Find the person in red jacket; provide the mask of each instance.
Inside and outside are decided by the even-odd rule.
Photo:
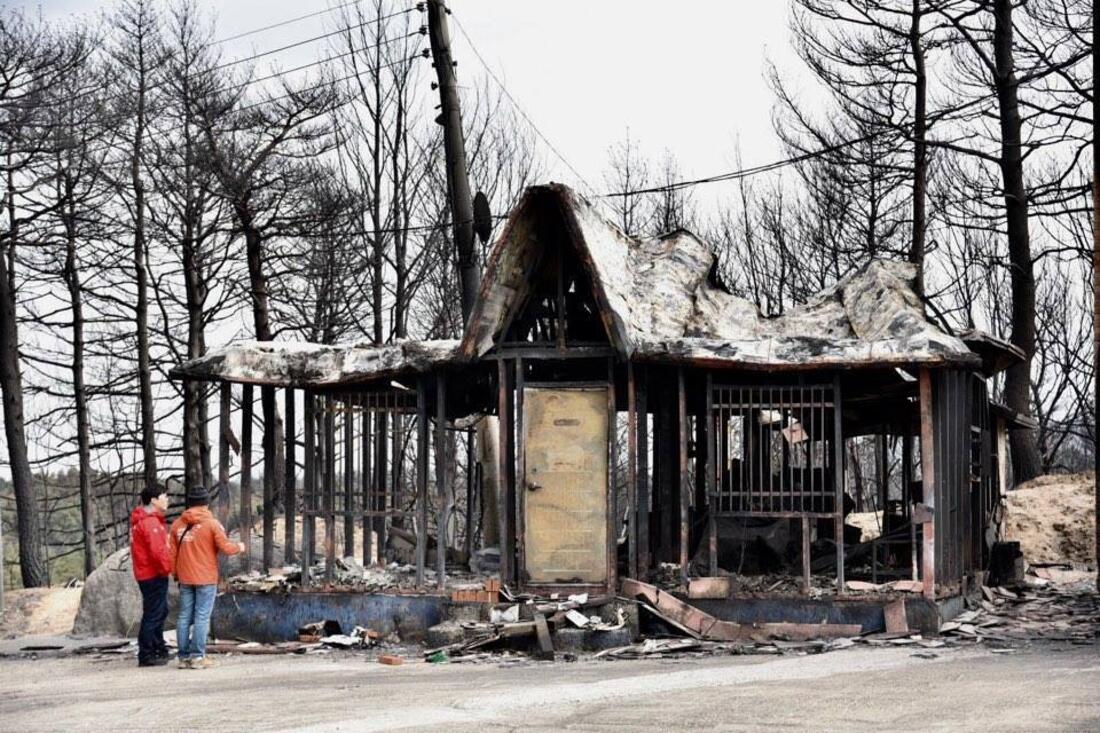
[[[130,541],[133,572],[142,594],[143,612],[139,634],[138,666],[159,666],[167,664],[169,656],[162,631],[168,612],[167,594],[169,574],[173,571],[165,515],[168,505],[168,496],[165,490],[159,487],[146,487],[141,494],[141,505],[135,508],[131,515]]]

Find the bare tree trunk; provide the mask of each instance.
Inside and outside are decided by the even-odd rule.
[[[921,41],[921,0],[913,0],[911,28],[909,37],[914,69],[914,118],[913,129],[914,151],[913,176],[913,206],[912,241],[909,253],[909,261],[917,266],[916,286],[919,293],[924,293],[924,280],[925,228],[926,216],[925,212],[927,168],[926,153],[926,133],[927,117],[926,108],[927,78],[925,68],[924,52]]]
[[[147,78],[142,67],[139,71],[137,109],[130,172],[134,196],[134,232],[133,257],[136,290],[135,319],[141,425],[141,438],[143,461],[143,479],[146,486],[155,486],[157,481],[155,427],[148,322],[148,275],[146,265],[145,208],[145,194],[141,168],[141,163],[146,121],[146,102]],[[138,49],[139,58],[144,58],[142,49]]]
[[[1012,13],[1012,0],[995,0],[993,42],[995,73],[994,81],[999,109],[1001,140],[1000,164],[1004,189],[1012,303],[1011,342],[1025,353],[1025,361],[1009,368],[1005,382],[1005,400],[1009,408],[1023,415],[1030,415],[1030,379],[1032,358],[1035,350],[1035,285],[1029,235],[1028,212],[1028,194],[1024,179],[1017,83],[1014,67]],[[1018,483],[1040,475],[1041,463],[1034,431],[1020,430],[1011,433],[1012,458],[1014,477]]]
[[[42,557],[42,537],[27,450],[24,419],[22,381],[19,360],[19,342],[17,320],[14,269],[14,253],[19,234],[16,224],[16,213],[13,178],[9,170],[7,181],[8,194],[6,203],[11,226],[6,251],[0,253],[0,389],[2,393],[5,431],[17,513],[17,532],[19,541],[21,578],[24,587],[40,587],[48,584],[48,573]]]
[[[95,504],[91,493],[90,440],[87,391],[85,381],[84,364],[85,339],[82,288],[77,257],[76,223],[77,215],[72,203],[72,190],[65,192],[69,200],[64,219],[66,234],[66,256],[63,274],[69,294],[72,317],[72,354],[71,367],[73,383],[74,407],[77,426],[78,476],[84,550],[84,571],[86,577],[94,571],[96,563],[95,518]]]

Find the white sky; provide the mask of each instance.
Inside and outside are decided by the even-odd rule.
[[[789,0],[552,0],[450,0],[449,5],[484,57],[540,130],[591,185],[602,192],[609,146],[625,137],[627,127],[645,155],[655,160],[666,148],[678,158],[685,177],[694,178],[735,169],[734,146],[739,143],[744,165],[755,165],[783,157],[771,124],[772,94],[764,77],[768,58],[794,79],[806,77],[790,46]],[[233,35],[339,3],[295,0],[200,0],[200,5],[217,13],[217,37]],[[326,31],[324,15],[224,45],[226,59],[284,45]],[[93,15],[111,5],[97,0],[7,0],[31,8],[40,7],[50,20],[84,14]],[[460,80],[483,71],[458,28],[452,25],[452,39]],[[316,59],[322,42],[268,58],[284,68]],[[552,179],[575,183],[575,179],[540,141]],[[723,191],[714,186],[696,192],[696,201],[705,206]]]

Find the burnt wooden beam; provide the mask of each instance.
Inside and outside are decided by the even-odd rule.
[[[607,520],[606,538],[607,584],[609,591],[614,592],[617,587],[618,490],[617,483],[616,468],[618,457],[617,428],[617,409],[615,371],[615,362],[613,358],[607,360],[608,382],[607,394],[608,426],[608,467],[607,508],[606,512]]]
[[[836,547],[836,573],[837,595],[845,593],[844,510],[845,482],[844,463],[844,439],[842,419],[842,402],[841,385],[839,376],[834,376],[833,385],[833,399],[834,465],[835,513],[834,536]]]
[[[324,580],[327,585],[334,581],[335,559],[335,517],[334,506],[335,484],[335,422],[333,397],[327,395],[324,399],[323,442],[324,469],[323,474],[323,504],[325,527],[325,538],[324,545],[326,561],[325,565]]]
[[[521,585],[526,583],[526,501],[528,488],[526,463],[525,406],[525,396],[526,380],[523,358],[516,358],[515,363],[515,412],[516,428],[513,432],[515,437],[516,469],[517,478],[514,483],[515,505],[515,549],[516,565],[515,576]]]
[[[627,517],[628,569],[630,577],[638,578],[638,450],[638,412],[637,389],[634,361],[628,361],[626,365],[627,379],[628,427],[628,446]]]
[[[429,415],[427,401],[428,377],[423,377],[418,381],[417,392],[417,517],[415,556],[416,560],[416,583],[418,588],[424,587],[427,544],[428,536],[427,530],[428,508],[429,427]]]
[[[262,449],[263,453],[263,475],[262,540],[262,566],[265,574],[273,564],[275,521],[275,482],[278,471],[276,465],[276,434],[277,412],[275,402],[275,388],[270,386],[261,387],[261,400],[263,419]]]
[[[229,502],[229,480],[231,461],[230,447],[232,398],[231,383],[224,382],[219,385],[220,398],[219,417],[219,454],[218,477],[219,494],[218,498],[217,517],[224,527],[228,524]]]
[[[650,564],[650,513],[651,491],[649,452],[649,424],[647,403],[648,399],[648,384],[647,367],[641,366],[640,378],[637,385],[638,439],[638,447],[637,500],[636,528],[637,540],[637,566],[634,570],[634,578],[646,577]]]
[[[311,570],[314,559],[316,520],[315,522],[317,480],[316,451],[316,418],[314,393],[306,389],[303,396],[304,414],[303,426],[304,430],[303,525],[302,552],[302,586],[309,587],[311,580]]]
[[[930,599],[935,597],[936,589],[935,545],[936,541],[934,516],[936,491],[935,458],[935,434],[933,418],[933,394],[931,372],[926,367],[919,370],[922,491],[922,499],[923,509],[919,518],[915,511],[913,521],[922,520],[922,566],[923,594]]]
[[[252,563],[251,536],[253,519],[252,514],[252,453],[253,411],[253,386],[245,383],[242,387],[241,465],[240,478],[240,537],[246,548],[245,571],[250,571]]]
[[[680,542],[679,559],[681,567],[681,580],[686,587],[689,576],[690,503],[691,499],[688,477],[688,432],[686,387],[684,371],[682,367],[677,369],[678,421],[678,450],[680,514]]]
[[[439,371],[436,376],[435,468],[438,500],[436,564],[437,588],[442,591],[445,586],[446,570],[446,557],[448,545],[447,534],[453,500],[450,494],[450,486],[447,463],[446,373]]]
[[[468,429],[465,434],[466,466],[466,512],[464,520],[464,550],[467,558],[471,558],[475,549],[473,542],[475,527],[474,519],[475,515],[475,507],[480,507],[480,503],[475,495],[476,479],[476,472],[474,445],[474,431]]]
[[[508,495],[513,489],[509,461],[512,421],[510,409],[508,367],[507,361],[502,358],[497,360],[498,370],[498,428],[499,432],[498,459],[498,508],[500,575],[503,583],[512,583],[512,570],[511,549],[509,541],[509,504]]]
[[[284,451],[285,466],[284,473],[285,482],[284,495],[285,502],[284,511],[284,563],[289,564],[296,560],[296,510],[297,498],[296,475],[296,409],[295,390],[287,387],[284,391],[286,417],[284,429],[285,446]]]
[[[713,376],[708,372],[705,383],[705,410],[701,420],[704,439],[701,445],[705,453],[705,491],[706,501],[709,566],[711,575],[717,578],[719,569],[718,558],[716,476],[717,468],[713,389]]]
[[[363,567],[368,567],[372,564],[373,550],[373,542],[372,538],[373,528],[371,483],[372,473],[371,453],[372,445],[372,412],[369,408],[369,395],[360,395],[360,402],[361,412],[360,417],[361,429],[360,452],[360,482],[361,502],[364,512],[361,524],[363,535]]]
[[[343,498],[344,522],[344,535],[343,540],[344,556],[354,556],[355,552],[354,544],[355,538],[355,518],[348,512],[354,508],[354,432],[355,417],[354,406],[349,395],[344,398],[342,411],[343,419],[342,429],[344,446],[343,451],[343,480],[344,494]]]
[[[918,553],[918,547],[916,539],[916,526],[913,521],[913,500],[912,493],[913,473],[912,458],[913,442],[908,420],[902,436],[902,463],[901,470],[902,492],[902,500],[909,520],[912,580],[919,580]]]

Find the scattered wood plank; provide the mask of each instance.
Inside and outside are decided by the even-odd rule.
[[[539,646],[540,657],[546,659],[553,660],[555,655],[553,644],[550,635],[545,615],[541,613],[537,613],[534,618],[534,622]]]
[[[885,627],[887,633],[907,633],[909,628],[906,611],[905,600],[901,599],[890,603],[884,607]]]

